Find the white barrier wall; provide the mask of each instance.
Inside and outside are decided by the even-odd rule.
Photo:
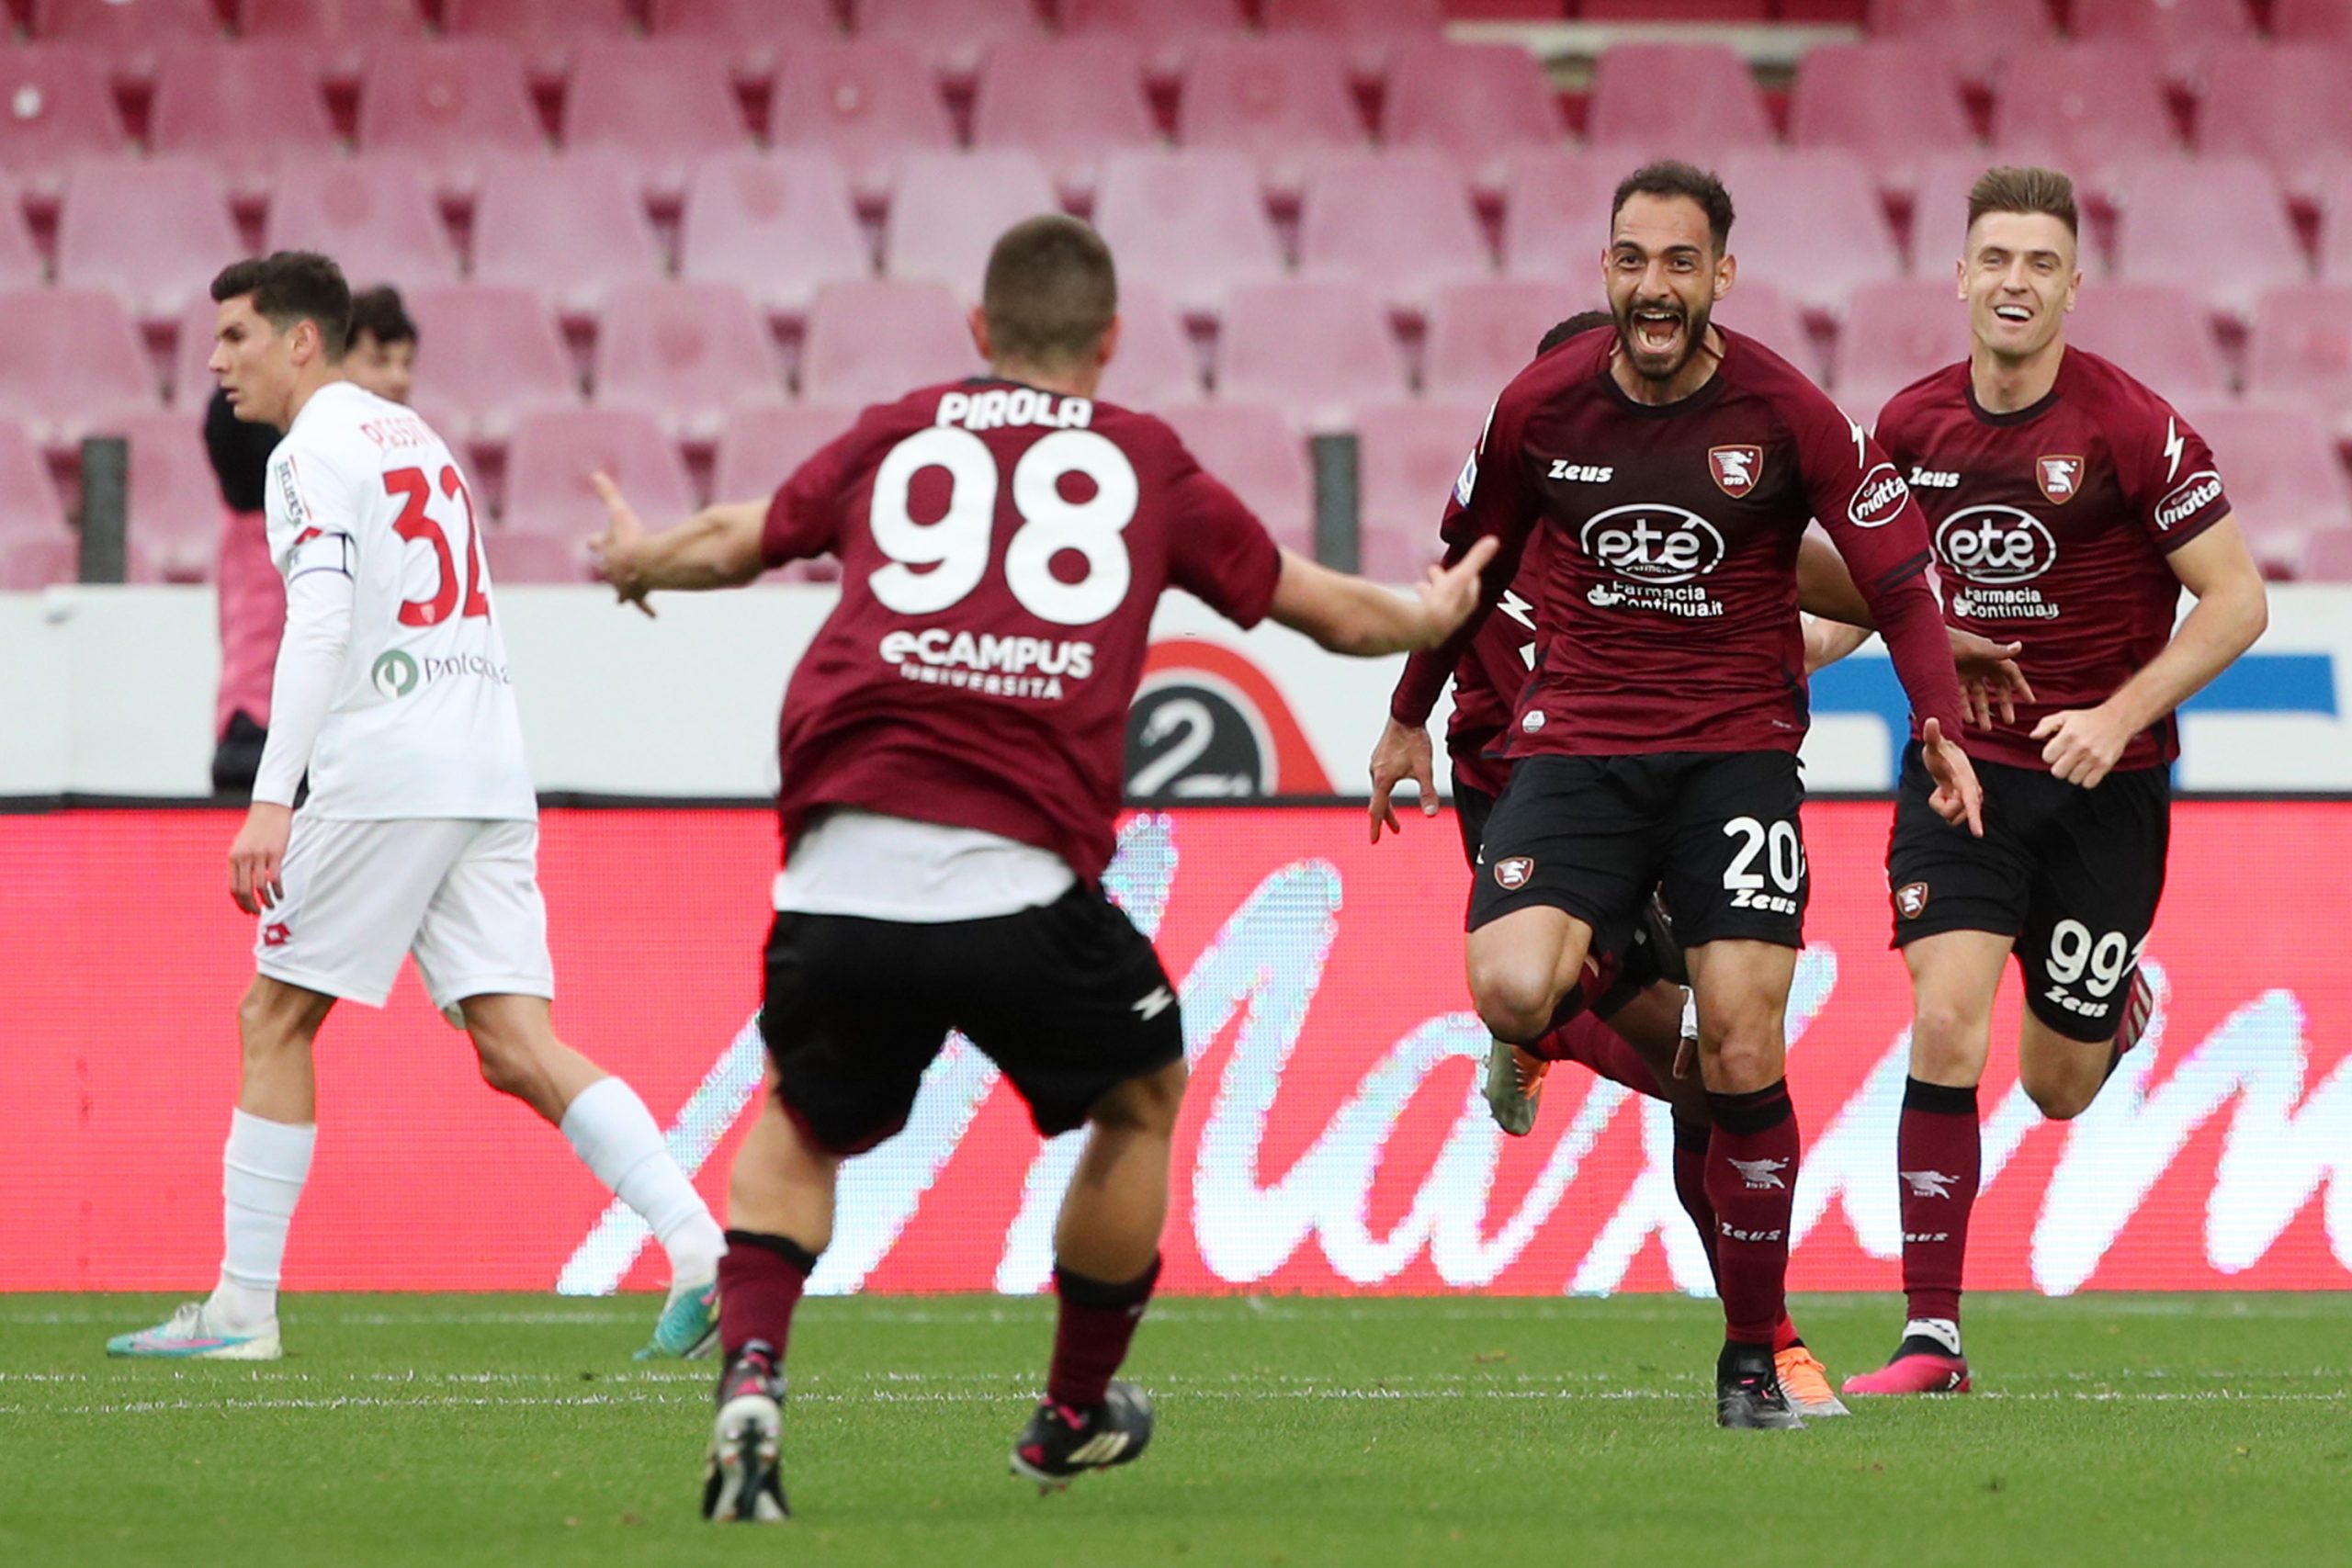
[[[777,585],[732,593],[663,596],[658,621],[618,609],[601,590],[516,587],[498,593],[535,773],[542,791],[681,797],[752,797],[775,784],[775,719],[786,675],[833,600],[830,588]],[[213,594],[204,588],[69,588],[0,596],[0,797],[75,794],[175,798],[208,795],[218,656]],[[1144,694],[1131,728],[1130,779],[1155,799],[1363,793],[1364,760],[1382,723],[1398,660],[1336,660],[1279,626],[1242,634],[1187,597],[1164,602]],[[2352,728],[2344,722],[2352,658],[2352,590],[2293,586],[2273,589],[2272,627],[2258,649],[2187,711],[2181,784],[2213,791],[2352,790]],[[1810,785],[1829,790],[1888,788],[1903,702],[1876,645],[1815,680],[1814,731],[1804,751]]]

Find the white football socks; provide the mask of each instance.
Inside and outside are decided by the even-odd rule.
[[[611,1191],[644,1219],[668,1255],[673,1281],[697,1281],[712,1278],[726,1246],[723,1234],[689,1180],[672,1157],[658,1127],[641,1099],[621,1079],[606,1076],[574,1098],[561,1122],[561,1131],[578,1156]]]
[[[309,1173],[317,1135],[316,1125],[295,1125],[273,1122],[235,1110],[223,1156],[225,1248],[219,1282],[206,1305],[208,1325],[231,1334],[258,1330],[275,1320],[277,1290],[290,1222]]]

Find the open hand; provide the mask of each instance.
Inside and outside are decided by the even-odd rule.
[[[1431,566],[1416,591],[1430,626],[1430,634],[1423,647],[1439,647],[1477,610],[1481,600],[1480,574],[1500,547],[1498,539],[1487,536],[1474,542],[1461,559],[1450,567]]]
[[[600,470],[592,475],[592,486],[607,509],[606,530],[589,540],[588,547],[601,577],[616,589],[618,603],[635,605],[649,617],[656,615],[647,598],[649,591],[638,577],[633,555],[648,535],[644,525],[610,476]]]
[[[1439,809],[1433,774],[1433,749],[1425,728],[1405,726],[1392,717],[1386,724],[1372,755],[1369,769],[1372,785],[1370,810],[1371,842],[1379,843],[1384,822],[1391,833],[1402,833],[1392,802],[1392,792],[1396,784],[1409,778],[1418,784],[1422,815],[1434,818]]]
[[[1998,643],[1958,627],[1948,627],[1951,650],[1970,722],[1979,728],[1992,730],[1996,713],[2003,725],[2016,723],[2015,702],[2034,700],[2031,687],[2015,660],[2024,646],[2021,642]]]

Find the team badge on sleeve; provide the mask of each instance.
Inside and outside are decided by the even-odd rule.
[[[2053,504],[2063,504],[2072,500],[2079,491],[2085,460],[2081,456],[2064,455],[2044,455],[2036,458],[2036,472],[2039,487],[2045,499]]]
[[[1763,457],[1762,448],[1753,444],[1713,447],[1707,452],[1711,475],[1718,488],[1734,499],[1744,497],[1753,490],[1758,482]]]
[[[1459,474],[1453,491],[1454,497],[1458,504],[1466,508],[1470,505],[1477,477],[1476,454],[1475,448],[1467,457]]]

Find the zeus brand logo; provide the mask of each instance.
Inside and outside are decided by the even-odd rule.
[[[1645,583],[1680,584],[1711,572],[1722,562],[1726,549],[1721,534],[1702,517],[1677,506],[1642,503],[1614,508],[1588,519],[1579,535],[1580,545],[1600,564],[1626,578]]]
[[[2218,474],[2211,470],[2200,470],[2190,477],[2158,503],[2154,514],[2158,527],[2165,531],[2190,518],[2222,494],[2222,485]]]
[[[2000,505],[1985,505],[1961,511],[1945,521],[1935,536],[1935,552],[1943,566],[1973,582],[1989,585],[2022,583],[2044,574],[2054,563],[2057,552],[2053,537],[2042,524],[2022,510]]]
[[[1894,520],[1909,499],[1909,490],[1903,478],[1891,463],[1882,462],[1868,470],[1849,503],[1849,520],[1859,528],[1875,528]]]

